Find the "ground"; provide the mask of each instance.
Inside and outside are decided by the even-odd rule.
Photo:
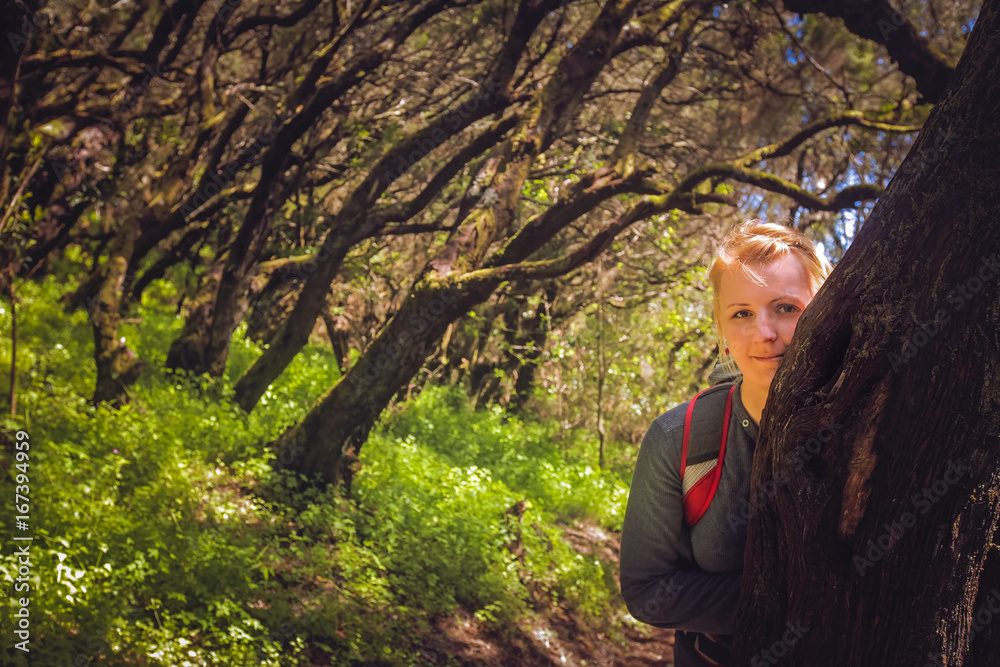
[[[582,624],[573,616],[557,608],[544,615],[545,622],[504,635],[483,630],[470,613],[462,613],[450,618],[438,619],[437,628],[440,634],[428,648],[428,664],[435,664],[437,656],[448,655],[458,659],[464,667],[547,667],[551,666],[640,667],[654,665],[666,667],[673,665],[673,631],[637,625],[623,627],[627,645],[619,646],[599,633],[594,636],[580,628]],[[613,565],[613,572],[618,573],[619,536],[590,524],[578,523],[565,528],[565,536],[577,550],[588,555],[595,555]]]

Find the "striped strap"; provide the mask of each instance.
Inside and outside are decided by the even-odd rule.
[[[701,391],[690,401],[686,414],[683,435],[680,469],[685,520],[692,528],[706,512],[717,490],[721,477],[722,467],[720,462],[724,460],[729,424],[732,408],[732,397],[737,385],[733,384],[728,393],[723,423],[721,442],[718,457],[693,465],[687,471],[687,463],[691,426],[694,406],[699,397],[713,387]]]

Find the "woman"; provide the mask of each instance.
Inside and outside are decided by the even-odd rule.
[[[685,493],[693,487],[692,478],[716,476],[710,504],[694,512],[682,502],[682,445],[690,400],[666,412],[653,422],[640,447],[623,525],[620,556],[622,596],[635,619],[659,627],[675,628],[675,666],[726,665],[739,589],[746,537],[745,513],[754,445],[773,376],[791,339],[799,317],[833,268],[807,236],[781,225],[750,220],[736,227],[723,241],[708,274],[713,288],[713,311],[720,347],[727,351],[726,367],[731,370],[733,361],[743,375],[734,384],[721,384],[700,393],[691,417],[683,485]]]

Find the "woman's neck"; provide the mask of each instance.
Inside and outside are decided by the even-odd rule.
[[[768,395],[769,387],[761,387],[747,383],[745,379],[741,384],[740,393],[740,397],[749,415],[759,427],[763,409]]]

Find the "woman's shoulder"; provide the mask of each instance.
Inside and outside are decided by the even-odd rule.
[[[699,427],[706,422],[714,423],[721,420],[729,392],[734,383],[726,382],[709,387],[697,396],[696,406],[692,415],[692,443],[700,440],[699,435],[706,430]],[[683,435],[683,428],[691,402],[696,397],[692,398],[671,408],[656,418],[650,428],[650,432],[662,439],[663,446],[670,452],[679,456]]]

